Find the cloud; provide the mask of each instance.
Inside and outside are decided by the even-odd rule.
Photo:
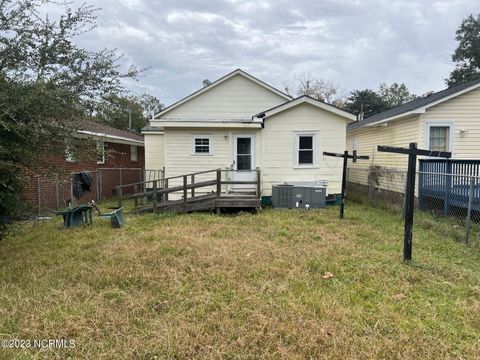
[[[314,77],[334,81],[345,91],[361,88],[377,88],[380,82],[403,82],[417,93],[444,88],[444,79],[452,68],[451,55],[455,46],[455,31],[462,19],[469,14],[480,12],[480,3],[465,0],[437,1],[407,0],[342,0],[253,1],[239,0],[184,1],[174,0],[103,0],[98,18],[99,26],[81,39],[85,46],[93,48],[117,48],[126,55],[127,60],[141,67],[150,66],[149,70],[140,81],[127,84],[137,93],[150,92],[168,105],[200,87],[203,79],[214,80],[239,67],[281,89],[286,81],[291,81],[301,72],[309,73]]]

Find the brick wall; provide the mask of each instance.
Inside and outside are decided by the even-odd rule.
[[[72,198],[71,193],[71,177],[67,174],[73,174],[82,171],[90,171],[93,177],[92,188],[90,192],[86,192],[80,199],[75,199],[76,203],[85,203],[92,200],[101,201],[112,197],[117,185],[143,181],[144,157],[144,146],[137,146],[138,161],[131,161],[130,145],[105,142],[105,163],[99,165],[95,160],[89,161],[67,161],[62,157],[54,157],[48,160],[66,174],[65,178],[53,179],[42,175],[40,170],[37,174],[24,174],[24,190],[22,194],[26,213],[43,214],[55,209],[65,207]]]

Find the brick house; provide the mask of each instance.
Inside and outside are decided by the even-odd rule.
[[[25,184],[23,194],[27,212],[39,214],[55,209],[64,207],[73,200],[78,203],[83,203],[93,200],[99,201],[113,196],[115,186],[143,181],[144,175],[145,158],[144,153],[144,141],[143,136],[126,131],[113,128],[109,126],[88,121],[83,121],[84,129],[78,131],[80,137],[87,137],[96,140],[98,159],[90,160],[77,160],[70,156],[67,148],[65,155],[53,157],[49,161],[70,177],[59,179],[49,178],[41,174],[33,174],[25,175]],[[92,190],[84,194],[83,198],[72,200],[71,183],[73,175],[82,171],[90,171],[93,178]]]

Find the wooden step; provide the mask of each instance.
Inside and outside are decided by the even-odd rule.
[[[238,190],[234,191],[230,191],[227,193],[222,193],[222,196],[256,196],[256,192],[254,189],[253,191],[249,190]]]
[[[216,194],[209,194],[207,195],[196,196],[193,198],[187,198],[187,211],[206,210],[215,208],[215,199],[217,198]],[[178,199],[180,200],[175,200],[157,204],[157,210],[162,211],[177,211],[179,212],[184,211],[184,203],[183,199]],[[140,213],[149,212],[153,212],[153,208],[152,204],[147,206],[142,206],[135,209],[135,211]]]
[[[220,208],[260,208],[261,204],[261,199],[254,197],[238,197],[231,196],[227,197],[221,197],[215,200],[215,207]]]

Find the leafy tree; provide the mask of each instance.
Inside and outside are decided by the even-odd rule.
[[[143,127],[147,125],[152,112],[158,112],[163,108],[163,104],[155,97],[146,93],[140,97],[134,96],[123,96],[112,94],[104,97],[100,106],[95,116],[96,121],[100,122],[119,129],[140,132]],[[131,121],[131,129],[129,126]]]
[[[354,114],[358,114],[363,112],[365,118],[374,114],[387,110],[389,106],[385,100],[378,94],[374,91],[370,89],[366,89],[362,90],[356,90],[352,91],[349,97],[347,97],[344,107],[346,110]]]
[[[456,63],[455,68],[450,74],[449,78],[445,80],[447,84],[450,87],[473,80],[480,79],[480,14],[475,15],[470,15],[463,20],[456,32],[456,39],[459,43],[452,56],[452,60]]]
[[[97,9],[90,5],[85,4],[75,9],[68,5],[58,5],[56,1],[42,0],[0,0],[0,7],[0,225],[16,210],[11,206],[18,204],[22,174],[26,172],[36,172],[40,168],[49,169],[49,156],[64,155],[66,140],[69,144],[77,142],[76,131],[79,127],[83,116],[96,111],[102,94],[121,94],[125,91],[122,80],[126,78],[136,78],[141,70],[131,67],[123,71],[120,65],[123,56],[112,50],[92,51],[79,47],[75,42],[76,38],[95,27]],[[52,6],[63,6],[64,14],[55,19],[41,14],[45,4]]]
[[[395,83],[388,85],[385,83],[381,83],[379,87],[379,91],[377,93],[384,101],[388,106],[390,108],[398,106],[410,101],[414,100],[418,97],[410,92],[407,87],[404,83],[399,84]]]
[[[148,121],[144,115],[143,107],[136,97],[132,96],[121,96],[113,94],[111,95],[105,96],[99,109],[95,117],[96,121],[100,122],[118,129],[127,130],[132,130],[138,132],[146,125]],[[128,127],[131,120],[131,128]]]
[[[405,84],[401,83],[402,84],[395,83],[388,85],[385,83],[381,83],[377,92],[370,89],[358,90],[354,90],[346,100],[344,107],[347,111],[356,114],[363,112],[365,118],[403,104],[418,97],[410,92]]]
[[[152,114],[155,114],[161,111],[164,107],[165,106],[161,103],[159,99],[152,95],[145,93],[140,98],[140,103],[143,109],[144,116],[148,118],[151,118]]]

